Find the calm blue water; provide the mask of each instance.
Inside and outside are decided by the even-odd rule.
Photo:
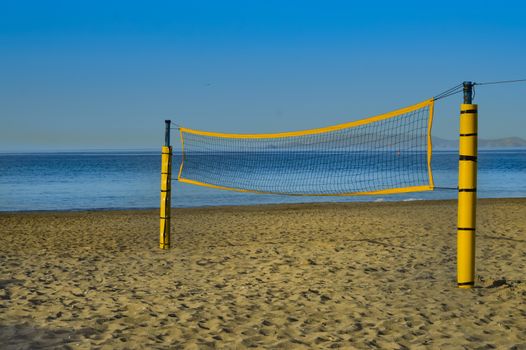
[[[159,206],[160,166],[160,154],[151,152],[121,152],[113,153],[0,154],[0,211],[51,210],[64,210],[110,208],[154,208]],[[439,189],[431,192],[414,193],[386,196],[360,197],[293,197],[269,195],[247,194],[210,189],[174,182],[172,205],[176,207],[186,207],[216,205],[244,205],[248,204],[343,201],[394,201],[424,199],[447,199],[456,198],[456,191]],[[478,193],[480,198],[499,197],[526,197],[526,150],[518,151],[480,151],[479,156],[479,166]],[[435,185],[439,187],[457,187],[458,153],[434,151],[433,166]],[[176,156],[173,164],[178,165],[179,160]]]
[[[240,187],[254,189],[261,192],[300,194],[304,193],[317,194],[367,192],[403,187],[428,185],[427,156],[426,152],[408,151],[377,151],[373,152],[363,151],[330,151],[326,152],[300,151],[270,151],[197,153],[186,154],[182,176],[204,183],[209,183],[230,188]]]

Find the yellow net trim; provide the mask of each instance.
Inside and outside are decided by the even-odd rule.
[[[324,196],[373,195],[433,190],[434,186],[431,167],[432,148],[431,134],[434,106],[434,100],[430,99],[411,106],[368,118],[332,126],[300,131],[264,134],[241,134],[210,132],[181,127],[182,159],[178,175],[179,182],[219,189],[265,194]]]

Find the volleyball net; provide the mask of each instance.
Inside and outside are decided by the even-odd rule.
[[[269,134],[230,134],[195,130],[181,127],[182,159],[177,177],[180,182],[226,190],[271,194],[291,195],[327,196],[371,195],[433,190],[434,186],[431,165],[432,148],[431,139],[434,100],[430,99],[420,103],[388,113],[356,121],[322,128],[300,131]]]

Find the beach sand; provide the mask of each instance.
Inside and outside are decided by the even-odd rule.
[[[302,349],[312,348],[383,349],[526,349],[526,199],[479,200],[477,255],[477,288],[466,290],[456,288],[456,201],[423,201],[392,203],[359,203],[272,205],[245,207],[217,207],[173,210],[172,233],[173,249],[164,252],[158,248],[158,210],[19,213],[0,213],[0,349],[72,348],[131,349],[138,348],[241,349],[245,348]]]

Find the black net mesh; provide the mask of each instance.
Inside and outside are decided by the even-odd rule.
[[[414,191],[432,189],[431,171],[428,167],[428,158],[431,148],[428,142],[433,103],[431,99],[413,109],[378,120],[381,116],[362,121],[363,125],[343,127],[329,131],[322,129],[295,133],[291,136],[261,135],[235,135],[204,133],[188,129],[181,129],[181,136],[184,142],[183,162],[179,176],[180,181],[201,185],[236,190],[267,193],[295,195],[342,195],[365,194],[389,190]]]

